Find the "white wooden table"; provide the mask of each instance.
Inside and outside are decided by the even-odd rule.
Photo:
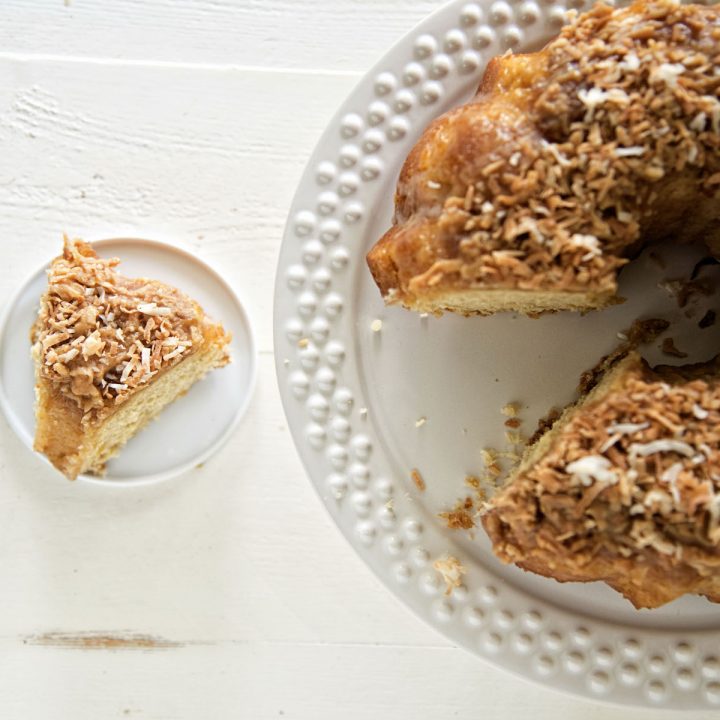
[[[259,381],[248,417],[225,448],[194,473],[160,486],[122,490],[66,482],[37,461],[0,420],[0,718],[31,720],[132,717],[160,719],[271,718],[504,718],[612,718],[618,711],[555,694],[499,671],[458,649],[416,619],[379,584],[331,524],[298,461],[280,405],[274,375],[271,316],[274,269],[287,207],[307,157],[326,122],[363,72],[400,36],[439,4],[433,0],[1,0],[0,19],[0,302],[5,302],[23,278],[58,251],[62,231],[92,239],[118,235],[175,236],[220,267],[240,291],[253,318],[260,349]],[[656,711],[623,711],[629,720],[655,718]]]

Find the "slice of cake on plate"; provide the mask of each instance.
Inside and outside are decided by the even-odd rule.
[[[38,316],[31,333],[36,381],[36,430],[34,448],[71,480],[83,473],[102,473],[107,460],[117,454],[127,441],[169,404],[182,395],[209,371],[228,364],[230,334],[208,318],[201,307],[178,289],[148,278],[126,278],[115,271],[120,260],[99,258],[89,243],[66,238],[62,255],[54,259],[48,271],[48,288],[42,296]]]
[[[720,360],[693,366],[651,368],[633,351],[589,378],[595,385],[528,449],[522,464],[492,501],[482,520],[500,560],[561,581],[603,580],[628,598],[636,607],[657,607],[687,593],[700,594],[720,603]]]

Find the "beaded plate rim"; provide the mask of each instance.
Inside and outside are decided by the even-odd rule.
[[[720,631],[678,631],[626,626],[567,611],[502,583],[492,573],[476,565],[469,567],[461,586],[444,596],[441,576],[432,566],[432,560],[449,552],[462,557],[463,553],[434,526],[426,526],[393,483],[367,418],[355,348],[358,340],[352,305],[358,274],[366,271],[361,236],[382,179],[396,173],[412,143],[450,95],[478,83],[488,59],[505,51],[533,48],[551,39],[565,21],[567,9],[586,8],[587,0],[570,0],[568,8],[560,0],[478,1],[451,0],[400,40],[358,84],[329,124],[306,167],[290,210],[277,267],[274,309],[274,342],[278,385],[291,434],[308,475],[329,513],[355,550],[391,590],[420,617],[457,644],[514,674],[572,694],[608,703],[692,710],[720,706]]]

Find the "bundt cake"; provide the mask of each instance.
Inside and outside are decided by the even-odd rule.
[[[720,603],[720,361],[696,366],[651,368],[633,351],[607,368],[594,387],[576,404],[566,409],[560,419],[528,450],[519,468],[492,501],[482,521],[499,559],[562,581],[603,580],[627,597],[637,607],[657,607],[685,593],[698,593]]]
[[[712,254],[720,254],[720,6],[682,5],[670,0],[641,0],[621,10],[601,4],[572,20],[556,39],[535,54],[496,57],[489,65],[474,99],[432,123],[405,161],[398,184],[393,225],[368,253],[368,264],[386,302],[423,312],[485,314],[508,310],[530,314],[568,310],[589,311],[617,303],[617,272],[650,242],[670,239],[678,243],[703,240]],[[656,607],[688,592],[720,601],[720,360],[694,366],[652,369],[633,351],[615,353],[571,407],[529,447],[519,468],[491,501],[482,521],[501,560],[561,581],[604,580],[638,607]]]
[[[715,250],[720,250],[720,75],[720,11],[717,6],[681,5],[669,0],[642,0],[617,11],[602,3],[569,24],[554,41],[537,53],[497,57],[490,62],[474,99],[433,122],[406,159],[397,188],[393,226],[368,253],[368,265],[387,303],[398,303],[418,311],[488,314],[505,310],[529,313],[563,310],[593,310],[616,302],[617,272],[646,243],[670,237],[679,242],[703,238]]]

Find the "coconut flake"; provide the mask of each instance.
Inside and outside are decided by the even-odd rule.
[[[644,422],[642,423],[619,423],[608,426],[607,432],[613,434],[617,433],[622,435],[633,434],[642,431],[650,426],[650,422]]]
[[[128,379],[134,368],[135,364],[133,360],[129,360],[131,361],[126,362],[122,373],[120,377],[120,382],[125,383],[127,379]]]
[[[645,457],[653,454],[667,452],[673,452],[688,457],[694,456],[696,452],[694,448],[688,444],[681,441],[668,439],[662,439],[649,442],[644,444],[634,443],[629,448],[630,455],[634,457],[640,456]]]
[[[186,348],[181,346],[179,346],[169,353],[162,355],[164,361],[170,360],[180,355],[184,352]]]
[[[672,505],[671,498],[663,490],[657,489],[651,489],[645,496],[642,504],[646,507],[650,507],[652,504],[657,503],[661,506],[661,511],[666,514],[672,511]]]
[[[74,359],[80,352],[80,348],[72,348],[64,353],[57,356],[57,362],[62,363],[66,363]]]
[[[639,69],[641,63],[639,58],[636,53],[630,52],[625,55],[623,60],[618,65],[619,69],[626,70],[633,72]]]
[[[679,490],[676,484],[679,474],[683,470],[683,465],[681,462],[677,462],[664,471],[660,478],[662,482],[667,483],[670,487],[674,502],[678,505],[680,502],[680,495]]]
[[[650,82],[663,82],[667,87],[672,88],[677,87],[677,78],[685,72],[685,66],[678,63],[661,63],[658,67],[653,69],[650,74]]]
[[[148,303],[139,303],[137,307],[138,311],[149,316],[167,316],[171,314],[171,309],[166,307],[158,307],[155,302],[150,302]]]
[[[618,482],[618,477],[616,473],[609,469],[613,466],[608,459],[600,455],[590,455],[581,458],[567,465],[565,471],[578,478],[581,484],[586,487],[592,485],[593,481],[604,482],[610,484],[614,484]]]
[[[89,334],[82,345],[83,358],[87,360],[91,356],[100,354],[105,344],[101,339],[99,331],[97,330]]]
[[[617,433],[610,437],[599,449],[600,454],[603,454],[613,446],[621,439],[622,435]]]
[[[593,235],[577,233],[571,236],[570,241],[573,246],[583,248],[589,251],[582,257],[582,261],[587,261],[602,254],[598,238]]]
[[[619,88],[613,88],[606,91],[596,87],[592,87],[588,90],[582,89],[578,91],[578,97],[588,110],[588,114],[592,117],[596,108],[608,103],[613,103],[623,105],[629,104],[630,99],[625,91]]]
[[[552,154],[554,158],[559,165],[566,167],[570,165],[571,163],[567,157],[562,153],[560,152],[555,144],[542,140],[543,147]]]
[[[689,126],[690,129],[696,132],[700,132],[704,131],[707,119],[706,113],[701,111],[696,115],[690,123]]]
[[[709,416],[709,412],[696,403],[693,406],[692,410],[694,417],[700,420],[705,420]]]
[[[618,147],[614,149],[614,153],[616,157],[637,157],[642,156],[645,152],[646,148],[642,146],[631,146],[627,147]]]

